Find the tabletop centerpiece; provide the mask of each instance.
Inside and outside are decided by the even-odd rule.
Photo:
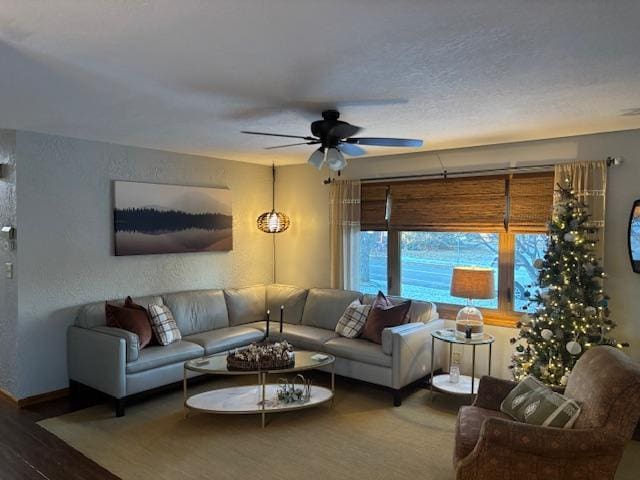
[[[236,349],[227,355],[227,367],[231,370],[268,370],[292,368],[295,364],[295,358],[292,345],[285,340],[277,342],[267,342],[253,343],[243,350]]]

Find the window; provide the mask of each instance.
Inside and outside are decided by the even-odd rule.
[[[523,307],[529,302],[523,294],[536,284],[538,271],[533,265],[536,259],[542,258],[546,252],[547,244],[547,235],[539,233],[537,234],[515,234],[515,241],[514,276],[513,297],[514,311],[523,311]]]
[[[400,258],[401,280],[400,295],[406,297],[443,303],[456,304],[465,303],[466,300],[450,296],[450,283],[454,266],[478,266],[495,268],[496,292],[498,285],[498,261],[499,235],[495,233],[433,232],[401,232],[401,254]],[[475,306],[495,309],[499,306],[496,298],[489,300],[473,300]]]
[[[525,293],[537,280],[537,271],[533,265],[535,260],[544,256],[547,243],[546,227],[553,201],[553,171],[520,174],[364,183],[361,190],[361,241],[360,290],[373,294],[379,289],[390,294],[436,302],[442,318],[454,318],[465,300],[449,296],[453,266],[481,266],[494,268],[497,294],[495,299],[473,301],[474,305],[484,309],[485,321],[498,325],[513,326],[527,303]]]
[[[388,247],[388,236],[386,231],[362,231],[360,235],[360,274],[359,283],[361,292],[375,294],[380,290],[388,294],[388,276],[387,269]]]

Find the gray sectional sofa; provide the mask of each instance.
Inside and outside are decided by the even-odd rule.
[[[354,291],[314,288],[308,290],[286,285],[271,284],[236,289],[187,291],[133,299],[138,305],[163,304],[169,307],[182,334],[182,340],[167,346],[153,345],[140,350],[137,334],[106,326],[104,301],[89,304],[80,309],[74,325],[68,328],[68,370],[71,385],[83,384],[112,396],[116,401],[116,415],[123,415],[125,400],[134,394],[180,381],[183,377],[183,362],[194,358],[226,352],[264,339],[266,330],[265,313],[268,308],[272,313],[271,336],[278,335],[280,305],[285,305],[283,335],[295,348],[328,352],[336,357],[335,372],[340,375],[384,386],[393,390],[395,406],[400,404],[402,388],[427,375],[431,352],[430,331],[443,327],[443,321],[439,320],[435,305],[429,302],[413,301],[409,314],[409,323],[384,330],[381,346],[363,339],[348,339],[335,334],[335,326],[346,308],[355,298],[370,304],[375,297]]]

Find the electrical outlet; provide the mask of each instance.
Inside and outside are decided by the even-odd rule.
[[[454,363],[458,363],[458,364],[462,362],[462,352],[453,352],[452,355],[452,362]]]
[[[13,264],[9,262],[7,263],[5,263],[5,277],[8,279],[12,279],[13,277]]]

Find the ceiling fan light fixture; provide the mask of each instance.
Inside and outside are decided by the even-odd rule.
[[[320,147],[312,153],[307,162],[315,167],[320,171],[325,161],[325,151],[324,147]]]
[[[339,171],[343,169],[348,165],[341,151],[336,148],[332,147],[327,150],[326,159],[329,169],[333,171]]]

